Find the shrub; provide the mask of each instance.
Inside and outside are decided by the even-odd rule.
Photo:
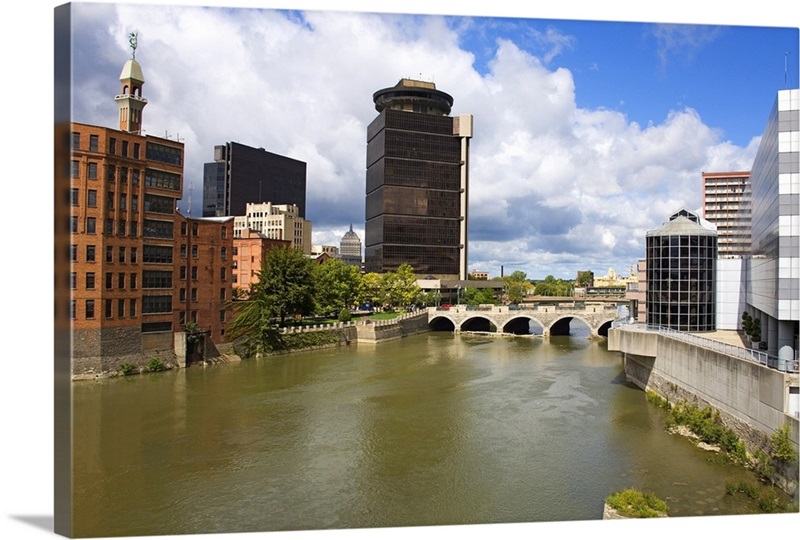
[[[343,308],[339,313],[338,316],[338,320],[341,322],[348,322],[352,319],[352,315],[351,311],[347,308]]]
[[[656,393],[647,389],[646,393],[646,397],[647,401],[652,403],[658,407],[666,409],[670,409],[670,405],[669,401]]]
[[[787,462],[792,462],[797,460],[797,454],[792,444],[790,437],[790,429],[788,423],[784,422],[772,435],[770,440],[773,448],[772,456],[778,461]]]
[[[146,368],[148,372],[158,372],[163,371],[167,368],[162,361],[156,357],[152,357],[148,360]]]
[[[627,489],[622,491],[612,493],[605,501],[608,505],[627,517],[645,518],[656,517],[662,517],[668,515],[668,507],[666,503],[651,493],[643,492],[633,489]]]
[[[119,368],[123,375],[130,375],[134,373],[136,369],[134,365],[129,363],[122,363]]]

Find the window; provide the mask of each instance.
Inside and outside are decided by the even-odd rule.
[[[138,222],[134,221],[133,220],[130,224],[129,232],[131,237],[136,237],[138,234]]]
[[[88,190],[87,203],[88,207],[96,207],[97,205],[97,191],[95,190]]]
[[[113,288],[113,273],[109,272],[106,272],[105,277],[105,289],[110,290]]]
[[[110,191],[109,190],[107,197],[107,205],[108,209],[113,209],[114,207],[114,201],[115,193]]]
[[[122,150],[121,155],[125,157],[129,156],[128,155],[128,149],[129,145],[128,141],[124,141],[123,139],[122,144]]]
[[[227,279],[227,272],[225,267],[221,267],[223,268],[220,268],[220,278],[223,282],[224,281]]]
[[[187,248],[186,244],[181,244],[180,249],[180,257],[182,258],[186,258],[187,252]]]
[[[136,299],[130,299],[129,304],[129,317],[135,317],[136,315]]]
[[[72,132],[72,149],[79,149],[80,147],[80,133],[78,132]]]
[[[179,291],[179,300],[181,301],[185,301],[186,299],[186,289],[184,288],[180,288]]]
[[[187,235],[187,223],[185,222],[181,222],[181,228],[180,228],[182,237]]]
[[[106,246],[105,263],[109,263],[113,262],[113,247],[111,246]]]
[[[129,286],[130,284],[130,289],[135,290],[137,287],[137,274],[135,273],[131,273],[130,276],[130,281]]]
[[[118,288],[120,289],[124,289],[125,287],[125,278],[126,274],[122,272],[118,274]]]
[[[137,247],[131,247],[130,256],[130,262],[134,264],[137,263],[137,259],[138,251]]]
[[[139,159],[140,155],[140,144],[138,143],[134,143],[133,148],[133,158],[135,159]]]
[[[109,320],[112,316],[112,300],[110,299],[106,299],[105,302],[105,318]]]
[[[191,311],[191,321],[194,323],[198,322],[197,321],[197,311]]]
[[[77,188],[71,188],[70,195],[71,201],[71,205],[74,206],[78,206],[79,202],[79,189]]]
[[[105,233],[109,235],[113,234],[114,219],[108,218],[105,221]]]
[[[148,238],[173,238],[173,223],[170,221],[162,221],[146,219],[144,222],[143,235]]]
[[[191,291],[191,300],[192,302],[196,302],[197,300],[197,288],[192,288]]]
[[[73,244],[71,245],[70,254],[70,258],[71,262],[77,262],[77,256],[78,248],[77,244]]]
[[[226,299],[226,288],[222,287],[224,288],[220,288],[220,299],[221,301],[225,301]]]
[[[172,246],[161,246],[145,245],[143,248],[143,263],[158,263],[171,264],[173,261],[173,250]]]
[[[77,319],[76,318],[76,310],[77,312],[76,305],[76,300],[71,300],[70,305],[70,318],[73,320]]]
[[[124,247],[119,247],[118,253],[118,257],[119,263],[124,263],[126,258],[126,248]]]
[[[143,270],[143,288],[172,288],[173,271],[169,270]]]
[[[186,278],[186,266],[182,266],[180,267],[179,276],[181,280],[185,280]]]
[[[89,262],[94,262],[95,260],[95,246],[93,245],[87,245],[86,248],[86,261]]]
[[[77,233],[78,231],[78,217],[76,216],[71,216],[70,221],[70,229],[72,233]]]
[[[132,173],[132,185],[135,186],[139,186],[140,174],[139,170],[133,170]]]
[[[99,139],[98,135],[90,135],[89,148],[89,150],[93,152],[97,152],[98,150],[98,145]]]
[[[125,235],[126,225],[126,221],[121,219],[118,223],[117,233],[120,237]]]
[[[94,180],[98,179],[97,172],[97,163],[91,162],[88,165],[88,178]]]
[[[222,239],[226,239],[227,237],[227,230],[226,226],[222,226],[221,229],[221,237]]]
[[[134,194],[133,196],[132,194],[131,205],[131,209],[134,213],[138,211],[138,195]]]
[[[198,223],[192,223],[192,236],[197,237],[198,235]]]
[[[116,152],[116,139],[112,137],[109,141],[109,153],[111,154],[115,154]]]
[[[198,259],[198,246],[196,245],[192,245],[192,258],[196,259],[197,257]]]
[[[191,271],[191,279],[196,280],[197,278],[197,266],[192,266]]]
[[[183,312],[183,311],[179,313],[179,323],[180,325],[184,325],[186,322],[186,312]]]
[[[71,272],[70,279],[70,289],[74,289],[73,290],[77,288],[77,273],[75,272]]]
[[[174,147],[152,142],[148,142],[146,145],[146,159],[174,165],[181,165],[182,163],[181,149]]]
[[[220,250],[220,257],[222,260],[226,260],[227,255],[227,251],[225,247],[222,247]]]
[[[126,167],[121,167],[120,172],[120,180],[122,184],[127,183],[128,173],[128,168]]]
[[[107,178],[108,182],[112,183],[115,182],[116,172],[116,167],[113,165],[108,165],[107,168]]]
[[[85,281],[86,285],[86,289],[94,289],[95,287],[95,273],[93,272],[87,272]]]
[[[118,299],[118,317],[120,318],[124,317],[125,311],[125,300],[123,299]]]
[[[71,177],[74,178],[78,178],[79,176],[79,172],[80,168],[79,165],[79,161],[75,160],[72,160],[71,165]]]
[[[90,234],[92,234],[96,233],[96,218],[92,217],[88,217],[87,219],[87,223],[86,232]]]
[[[120,210],[126,210],[127,208],[127,196],[125,193],[121,193],[120,196],[119,206]]]
[[[85,301],[85,319],[93,319],[95,316],[95,302],[92,298]]]
[[[160,296],[143,296],[142,300],[143,300],[142,312],[146,314],[153,313],[168,313],[172,312],[172,295],[162,295]]]
[[[219,313],[219,321],[224,324],[226,316],[225,311],[225,310],[220,310]]]

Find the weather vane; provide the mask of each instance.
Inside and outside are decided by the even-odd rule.
[[[137,47],[138,39],[138,33],[136,32],[131,32],[129,35],[129,40],[130,46],[132,50],[132,58],[135,59],[135,52]]]

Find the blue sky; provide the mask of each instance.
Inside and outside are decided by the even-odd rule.
[[[364,239],[365,128],[375,115],[371,94],[407,76],[432,81],[455,98],[453,114],[470,113],[475,117],[470,186],[470,267],[495,275],[520,269],[533,279],[553,275],[569,279],[585,268],[603,276],[610,267],[624,276],[643,254],[644,236],[680,207],[699,209],[702,171],[748,170],[778,89],[797,86],[798,28],[738,26],[709,24],[616,22],[549,17],[475,15],[452,11],[379,14],[363,9],[243,9],[141,4],[77,4],[73,16],[74,121],[115,126],[119,70],[129,55],[127,32],[139,31],[137,57],[146,75],[144,127],[148,134],[180,136],[186,146],[185,196],[180,209],[200,215],[203,163],[211,160],[214,146],[232,140],[305,161],[308,165],[307,216],[313,223],[313,243],[337,245],[350,225]]]

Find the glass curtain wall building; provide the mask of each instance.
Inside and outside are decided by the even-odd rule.
[[[453,100],[451,96],[436,89],[433,83],[403,79],[396,86],[377,91],[373,96],[378,115],[368,127],[367,142],[365,253],[365,271],[381,273],[395,270],[403,263],[410,264],[416,274],[466,278],[467,258],[466,216],[467,204],[468,139],[472,136],[472,115],[464,115],[454,118],[449,116]]]
[[[716,327],[716,315],[715,280],[717,253],[717,234],[713,229],[701,225],[699,216],[683,209],[671,216],[670,221],[657,230],[648,232],[646,237],[647,309],[647,324],[688,332],[714,331]]]

